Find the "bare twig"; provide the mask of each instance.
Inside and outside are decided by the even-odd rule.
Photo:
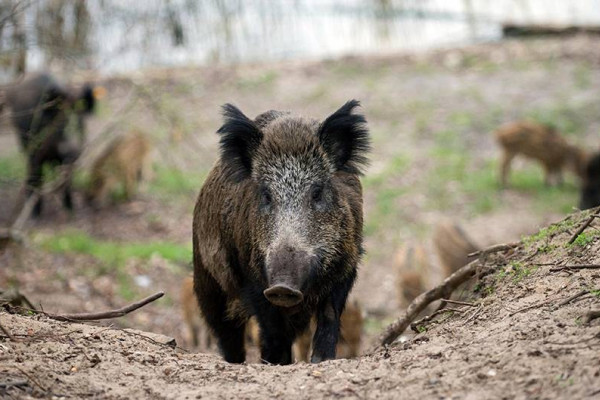
[[[477,308],[477,309],[468,319],[463,322],[463,326],[467,324],[473,320],[482,312],[483,308],[480,304]]]
[[[541,307],[549,304],[552,300],[547,300],[527,306],[519,309],[509,314],[509,317],[511,317],[521,312],[530,310],[532,309]]]
[[[596,309],[598,310],[589,310],[585,315],[583,321],[586,324],[590,323],[593,319],[600,318],[600,309]]]
[[[566,305],[572,301],[590,292],[588,291],[590,290],[582,290],[574,295],[562,301],[558,304],[558,308],[559,307]]]
[[[14,341],[15,338],[14,337],[7,328],[5,328],[0,322],[0,330],[5,333],[5,334],[10,340]]]
[[[26,371],[19,367],[15,366],[14,368],[15,368],[25,375],[30,381],[40,388],[43,392],[47,392],[47,389],[43,386],[35,379],[28,373]]]
[[[565,265],[556,267],[549,270],[551,272],[557,272],[565,270],[571,270],[592,269],[600,269],[600,264],[585,264],[583,265]]]
[[[474,303],[461,301],[446,299],[441,299],[442,302],[450,303],[452,304],[463,305],[472,307],[476,307],[476,305]]]
[[[479,260],[475,260],[464,266],[445,279],[441,284],[430,290],[416,297],[411,303],[403,315],[394,322],[388,326],[379,341],[380,345],[387,345],[392,343],[397,337],[401,335],[415,318],[422,311],[430,304],[434,301],[446,298],[459,286],[474,276],[479,265]]]
[[[424,323],[432,321],[437,315],[447,312],[460,312],[460,313],[464,312],[464,311],[460,309],[447,308],[445,309],[437,310],[430,315],[424,317],[410,324],[411,329],[416,332],[419,332],[418,327],[419,326],[424,324]]]
[[[111,310],[103,312],[91,313],[60,314],[53,314],[37,310],[28,310],[37,313],[45,315],[50,318],[61,321],[90,321],[115,318],[121,317],[134,311],[160,298],[164,295],[164,292],[159,292],[142,300],[116,310]]]
[[[495,253],[504,251],[512,249],[518,247],[520,244],[520,242],[513,242],[511,243],[501,244],[497,244],[489,247],[485,249],[476,251],[472,253],[468,254],[468,257],[480,256],[480,257]]]
[[[594,219],[600,217],[600,215],[596,213],[593,213],[584,223],[572,236],[568,242],[568,244],[572,244],[583,231],[592,223]]]

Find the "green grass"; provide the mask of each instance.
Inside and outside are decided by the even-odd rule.
[[[237,87],[243,90],[272,89],[276,82],[278,78],[278,73],[275,71],[265,71],[255,76],[240,78],[237,82]]]
[[[410,165],[410,159],[408,155],[402,154],[397,154],[391,158],[380,173],[371,175],[363,179],[363,184],[365,189],[375,194],[375,205],[365,222],[364,231],[365,235],[373,235],[379,230],[383,231],[395,227],[398,221],[402,220],[403,210],[396,205],[398,198],[408,192],[408,188],[398,186],[399,176],[405,173]]]
[[[573,73],[573,77],[575,85],[578,89],[585,89],[589,88],[592,84],[592,69],[588,62],[584,63],[581,63],[577,65]]]
[[[0,181],[19,181],[23,180],[26,174],[26,162],[24,158],[21,154],[15,152],[9,155],[0,158]]]
[[[160,194],[173,195],[185,195],[196,194],[199,190],[208,172],[194,173],[185,172],[171,167],[157,166],[155,169],[155,175],[149,185],[150,191]]]
[[[585,117],[579,108],[574,107],[573,105],[569,104],[568,99],[562,99],[549,106],[531,109],[526,115],[526,118],[533,120],[540,123],[549,125],[558,130],[561,134],[570,135],[582,135],[585,131],[587,122]]]
[[[122,266],[130,258],[146,259],[150,258],[154,254],[158,254],[163,258],[175,262],[186,263],[190,261],[192,257],[191,245],[185,246],[169,242],[156,242],[134,243],[98,240],[80,231],[71,230],[62,232],[54,235],[42,235],[38,239],[42,247],[47,250],[56,253],[73,253],[90,255],[98,260],[107,266]]]
[[[594,241],[594,240],[598,235],[598,233],[594,232],[590,233],[582,232],[577,237],[570,246],[572,247],[575,246],[583,247],[589,244]]]
[[[53,253],[68,254],[82,254],[92,256],[100,262],[92,268],[86,268],[82,271],[91,279],[105,275],[113,275],[119,295],[126,300],[133,300],[140,295],[130,273],[123,268],[128,259],[137,259],[146,260],[156,253],[168,261],[188,264],[192,257],[191,245],[186,246],[169,242],[158,242],[136,243],[98,240],[80,231],[71,230],[52,235],[37,235],[36,240],[42,248]]]

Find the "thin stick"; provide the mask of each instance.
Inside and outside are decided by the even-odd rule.
[[[442,313],[449,312],[460,312],[460,313],[464,312],[464,311],[460,309],[446,308],[446,309],[437,310],[430,315],[424,317],[410,324],[411,329],[413,329],[413,331],[418,332],[417,326],[418,328],[418,326],[423,324],[423,323],[432,321],[436,316]]]
[[[514,242],[510,243],[502,244],[497,244],[489,247],[485,249],[476,251],[472,253],[468,254],[468,257],[480,256],[484,256],[495,253],[512,249],[518,247],[520,244],[520,242]]]
[[[590,292],[587,290],[582,290],[576,294],[564,300],[557,305],[560,307],[566,305],[572,301]]]
[[[593,319],[600,318],[600,309],[596,309],[598,310],[589,310],[585,315],[583,321],[586,324],[590,323]]]
[[[161,291],[140,301],[131,304],[120,309],[94,313],[86,313],[66,314],[54,315],[48,314],[48,317],[59,320],[73,320],[86,321],[116,318],[121,317],[138,309],[160,298],[165,294]]]
[[[47,389],[45,388],[38,382],[28,373],[19,367],[13,367],[15,368],[25,375],[28,379],[41,389],[42,391],[47,392]]]
[[[550,300],[546,300],[546,301],[541,302],[521,308],[509,314],[509,317],[511,317],[521,312],[540,307],[547,305],[551,302]]]
[[[0,322],[0,330],[2,330],[8,338],[12,341],[16,340],[15,339],[13,335],[12,335],[8,329],[6,329]]]
[[[548,271],[553,272],[557,272],[565,270],[569,270],[594,269],[600,269],[600,265],[598,264],[586,264],[584,265],[566,265],[553,268],[552,268]]]
[[[470,263],[462,267],[444,280],[441,284],[430,290],[416,297],[411,303],[403,315],[387,327],[385,331],[379,340],[380,345],[387,345],[392,343],[397,337],[401,335],[422,310],[423,310],[431,303],[437,300],[449,297],[452,292],[459,286],[474,276],[479,265],[479,260],[475,260]]]
[[[572,236],[568,242],[568,244],[572,244],[583,231],[592,223],[594,219],[600,217],[600,215],[596,213],[590,216],[584,223]]]
[[[480,305],[476,311],[466,320],[465,321],[462,325],[464,326],[473,320],[480,314],[483,309],[484,308]]]
[[[454,304],[463,305],[472,307],[476,307],[477,306],[473,303],[461,301],[446,299],[441,299],[442,303],[443,302]]]
[[[108,319],[121,317],[134,311],[160,298],[164,295],[164,292],[159,292],[151,296],[147,297],[142,300],[116,310],[111,310],[102,312],[92,313],[59,314],[52,314],[37,310],[29,310],[31,311],[45,315],[50,318],[61,321],[88,321]]]

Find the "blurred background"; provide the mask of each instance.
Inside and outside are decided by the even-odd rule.
[[[197,193],[218,153],[216,130],[220,127],[220,105],[231,101],[251,117],[272,108],[323,119],[352,97],[361,100],[373,140],[372,162],[364,178],[366,253],[353,296],[363,305],[366,343],[406,304],[396,283],[409,246],[425,248],[424,287],[443,279],[445,269],[434,240],[437,225],[449,222],[459,226],[475,247],[517,240],[574,210],[578,206],[579,179],[565,170],[564,185],[545,186],[543,168],[531,160],[516,158],[507,188],[499,186],[500,149],[492,133],[503,123],[522,119],[550,125],[569,143],[591,153],[600,146],[600,73],[600,1],[486,0],[152,0],[142,1],[100,0],[0,0],[0,77],[2,96],[33,73],[47,71],[65,87],[81,88],[86,82],[100,89],[94,113],[85,117],[85,133],[74,174],[74,211],[64,210],[59,192],[46,193],[42,214],[19,225],[25,243],[5,245],[0,251],[0,289],[16,288],[47,311],[66,312],[89,311],[116,306],[162,289],[168,293],[162,301],[114,323],[175,336],[184,347],[191,346],[180,309],[181,282],[191,273],[191,215]],[[144,177],[130,197],[122,184],[115,185],[103,207],[90,207],[84,195],[94,183],[92,168],[117,140],[132,131],[142,132],[149,145]],[[0,227],[10,228],[22,213],[27,165],[13,122],[14,111],[5,106],[0,117]],[[48,167],[45,182],[60,178]]]

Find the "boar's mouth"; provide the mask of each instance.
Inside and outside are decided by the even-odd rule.
[[[287,308],[295,306],[299,304],[303,301],[304,297],[301,291],[294,289],[289,286],[285,284],[276,284],[264,290],[263,293],[267,300],[274,305],[279,307],[283,307]]]

